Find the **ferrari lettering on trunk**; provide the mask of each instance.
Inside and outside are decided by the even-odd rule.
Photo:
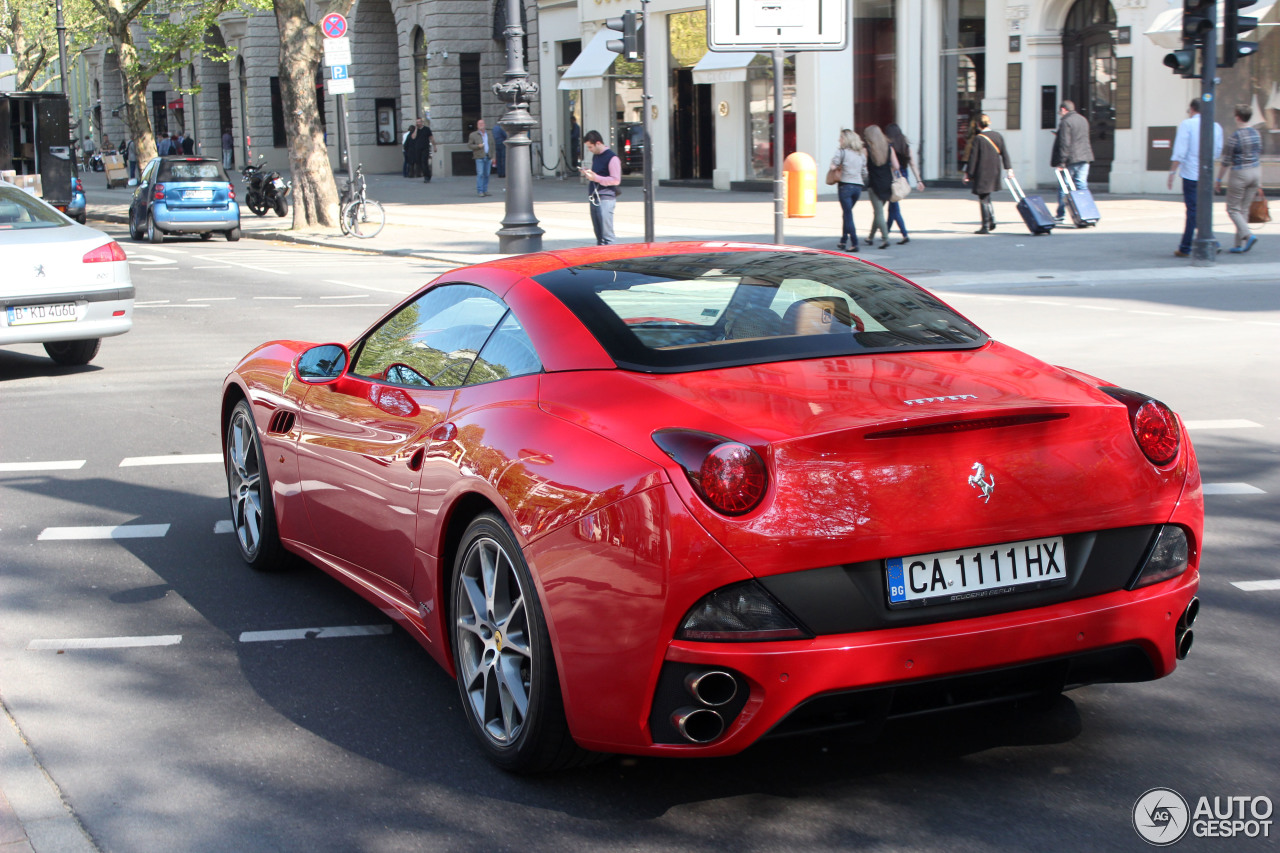
[[[1065,550],[1061,536],[960,550],[894,558],[885,561],[889,606],[893,608],[951,603],[1061,584],[1067,582]]]

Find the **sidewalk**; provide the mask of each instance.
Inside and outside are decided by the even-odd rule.
[[[65,802],[55,784],[45,773],[4,706],[0,703],[0,853],[97,853],[98,849],[88,836]]]
[[[1215,232],[1224,249],[1213,267],[1192,267],[1189,260],[1174,258],[1186,214],[1180,196],[1097,195],[1101,220],[1096,228],[1057,227],[1051,236],[1032,237],[1023,225],[1007,192],[995,195],[999,229],[992,235],[973,235],[979,224],[977,199],[963,189],[926,189],[902,202],[912,242],[903,246],[895,230],[888,249],[860,246],[860,255],[930,287],[1065,281],[1097,284],[1126,281],[1223,279],[1240,276],[1280,278],[1280,240],[1280,226],[1264,226],[1255,247],[1247,256],[1227,253],[1234,236],[1221,196],[1214,205]],[[477,198],[473,177],[436,177],[430,184],[396,175],[369,175],[368,195],[384,204],[388,226],[375,238],[362,240],[332,231],[293,232],[292,217],[257,216],[242,207],[242,226],[245,236],[436,260],[461,266],[499,257],[497,232],[505,212],[503,179],[492,179],[489,198]],[[774,226],[773,194],[659,186],[655,194],[655,235],[658,240],[725,240],[773,243]],[[543,249],[554,250],[593,244],[584,186],[576,179],[542,178],[533,182],[534,209],[544,233]],[[840,209],[836,200],[819,200],[815,218],[784,220],[786,243],[834,250],[839,234]],[[132,189],[106,189],[102,172],[83,175],[91,218],[125,222]],[[618,242],[639,242],[644,238],[642,187],[624,182],[615,216]],[[864,196],[854,207],[856,227],[864,239],[871,220],[871,206]],[[1039,190],[1053,209],[1057,191]],[[242,182],[235,173],[237,189],[243,200]],[[284,165],[282,151],[273,166]]]

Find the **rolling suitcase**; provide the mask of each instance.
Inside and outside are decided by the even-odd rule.
[[[1076,188],[1069,172],[1064,169],[1055,169],[1059,184],[1065,196],[1067,205],[1073,224],[1079,228],[1095,226],[1101,218],[1092,195],[1087,187]]]
[[[1015,176],[1006,174],[1006,182],[1017,203],[1018,211],[1032,235],[1050,234],[1056,223],[1054,219],[1041,196],[1027,196],[1023,191]]]

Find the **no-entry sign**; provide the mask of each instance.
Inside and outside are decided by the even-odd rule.
[[[323,18],[321,24],[322,30],[325,36],[329,38],[341,38],[346,34],[348,26],[346,18],[342,15],[338,13],[330,13]]]

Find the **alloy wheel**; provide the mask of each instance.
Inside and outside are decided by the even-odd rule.
[[[474,716],[487,737],[497,746],[509,746],[519,737],[529,714],[530,691],[533,680],[533,655],[529,637],[528,598],[512,560],[500,543],[492,538],[484,537],[473,542],[462,563],[455,603],[461,684]]]
[[[262,480],[255,425],[242,410],[237,410],[233,415],[227,439],[227,473],[234,528],[243,554],[251,560],[261,547],[263,519],[263,504],[261,490]]]

